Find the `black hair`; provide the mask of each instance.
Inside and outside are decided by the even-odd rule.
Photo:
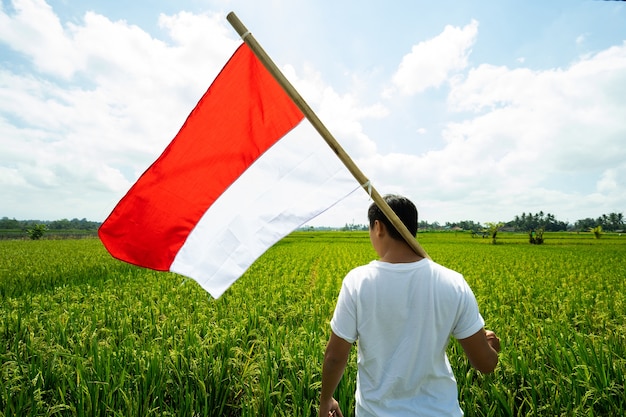
[[[384,200],[401,220],[407,228],[414,238],[417,234],[418,224],[418,213],[414,204],[408,198],[398,195],[390,194],[383,197]],[[368,216],[370,227],[371,229],[373,227],[375,220],[381,221],[386,227],[391,237],[397,240],[403,240],[403,238],[378,206],[373,202],[368,209]]]

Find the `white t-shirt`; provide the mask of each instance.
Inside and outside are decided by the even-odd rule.
[[[377,261],[352,269],[344,279],[331,324],[332,331],[338,336],[351,343],[358,341],[358,367],[356,397],[356,415],[360,417],[371,416],[463,416],[458,401],[457,385],[446,354],[446,349],[451,336],[461,339],[471,336],[484,326],[474,295],[462,275],[427,259],[412,263],[388,263]]]

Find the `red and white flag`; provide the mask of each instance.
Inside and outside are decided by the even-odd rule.
[[[283,237],[330,207],[359,187],[355,180],[309,122],[303,122],[304,116],[246,44],[242,44],[233,55],[191,113],[177,135],[160,156],[143,174],[120,201],[99,229],[99,236],[107,249],[115,258],[140,266],[162,271],[171,271],[194,279],[216,299],[246,271],[249,266],[270,247]]]

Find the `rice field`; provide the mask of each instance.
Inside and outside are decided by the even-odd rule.
[[[112,259],[97,239],[22,241],[0,241],[0,416],[315,416],[317,412],[323,354],[329,334],[329,323],[342,279],[346,271],[375,257],[366,232],[299,232],[288,236],[263,255],[220,299],[214,300],[193,281],[177,275],[141,269]],[[596,240],[591,234],[546,234],[545,245],[528,245],[526,235],[501,234],[496,245],[465,233],[423,233],[418,239],[434,260],[463,273],[476,294],[488,328],[495,330],[502,340],[500,363],[494,374],[482,375],[471,369],[456,342],[451,340],[448,353],[458,381],[460,400],[467,416],[621,416],[626,408],[625,378],[626,366],[626,236],[608,235]],[[356,350],[336,395],[346,415],[352,415],[356,372]]]

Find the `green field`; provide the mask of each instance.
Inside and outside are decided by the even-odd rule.
[[[22,241],[0,241],[0,416],[311,416],[316,415],[323,352],[329,335],[329,323],[343,276],[349,269],[375,258],[366,232],[301,232],[290,235],[268,251],[219,300],[213,300],[193,281],[176,275],[137,268],[112,259],[97,239]],[[544,245],[529,245],[524,234],[500,234],[497,245],[465,233],[422,233],[418,239],[434,260],[463,273],[474,290],[488,327],[496,331],[503,341],[500,363],[494,374],[483,376],[471,369],[455,341],[450,343],[449,357],[458,379],[460,399],[467,416],[621,416],[626,408],[626,236],[607,235],[595,240],[591,234],[547,234]],[[347,416],[352,414],[356,371],[355,350],[337,395]]]

